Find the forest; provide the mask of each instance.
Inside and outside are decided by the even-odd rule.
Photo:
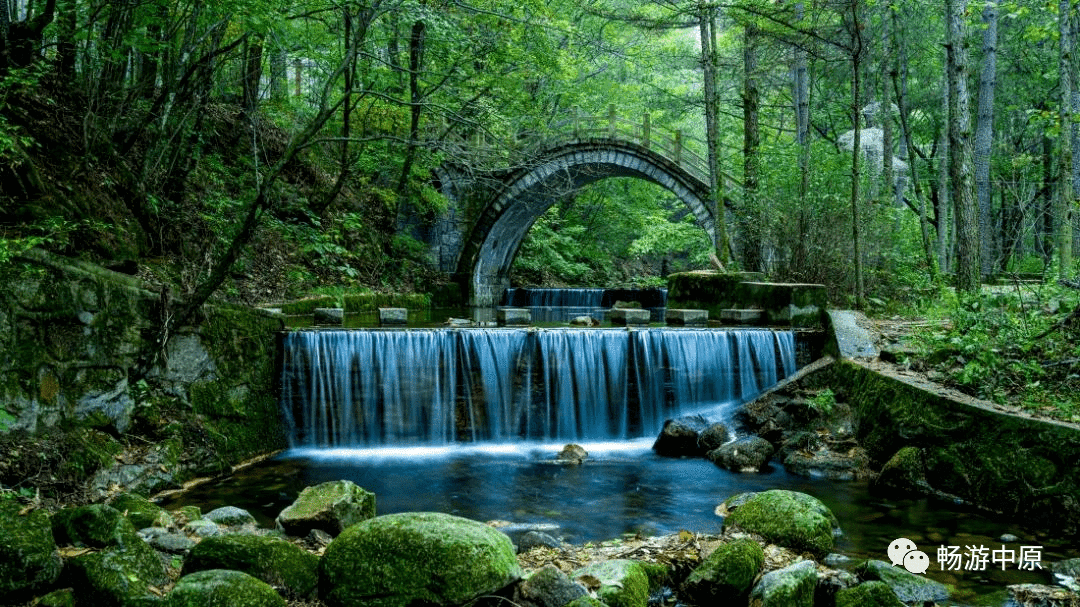
[[[919,318],[919,364],[976,395],[1071,419],[1080,414],[1071,398],[1080,352],[1074,342],[1076,202],[1080,184],[1080,65],[1075,52],[1080,24],[1076,1],[867,0],[690,2],[678,0],[304,0],[228,0],[210,3],[180,0],[0,0],[0,264],[8,265],[31,246],[99,262],[156,283],[183,302],[166,322],[180,327],[210,298],[253,304],[328,292],[432,292],[449,282],[409,225],[439,218],[451,204],[432,179],[441,165],[478,175],[535,163],[529,143],[553,138],[579,117],[617,114],[674,132],[707,163],[712,214],[724,216],[711,235],[668,189],[641,179],[611,178],[565,193],[531,228],[513,263],[514,285],[565,286],[661,285],[669,272],[709,267],[711,255],[724,269],[763,272],[772,280],[826,284],[834,307],[855,307],[885,317]]]

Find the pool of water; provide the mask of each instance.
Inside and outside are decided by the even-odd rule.
[[[1059,539],[1039,535],[943,501],[876,495],[863,482],[839,482],[788,475],[781,467],[759,474],[736,474],[719,468],[704,459],[675,459],[658,457],[650,450],[652,438],[626,442],[582,444],[591,456],[582,466],[570,466],[551,463],[562,444],[538,444],[362,449],[295,450],[169,499],[165,506],[198,505],[205,511],[225,504],[247,508],[266,526],[307,486],[345,478],[375,493],[378,514],[434,510],[482,521],[496,520],[543,525],[571,544],[609,539],[628,533],[666,534],[685,529],[702,533],[719,533],[723,521],[713,511],[725,498],[742,492],[781,488],[805,492],[825,502],[840,520],[842,531],[835,551],[853,558],[888,559],[886,548],[897,537],[907,537],[932,558],[928,577],[955,586],[959,605],[1003,605],[1005,584],[1049,582],[1046,573],[1006,570],[942,571],[936,557],[938,546],[985,546],[992,550],[1002,547],[999,537],[1007,532],[1020,538],[1006,546],[1018,551],[1021,545],[1040,545],[1041,563],[1080,556],[1080,552]]]

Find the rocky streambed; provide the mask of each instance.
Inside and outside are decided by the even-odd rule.
[[[726,518],[721,534],[709,535],[687,531],[656,537],[632,536],[574,546],[523,528],[504,534],[505,524],[495,520],[487,524],[441,513],[417,512],[376,516],[376,496],[348,481],[335,481],[308,488],[277,516],[274,527],[258,526],[249,512],[229,505],[203,513],[193,506],[168,511],[135,494],[121,494],[104,503],[63,509],[50,514],[10,499],[0,501],[0,596],[6,605],[163,605],[172,607],[375,606],[514,604],[525,607],[645,607],[649,605],[880,606],[948,603],[950,588],[882,560],[852,562],[832,551],[841,523],[819,500],[802,493],[778,489],[733,496],[716,507]],[[1063,588],[1029,584],[1009,588],[1018,605],[1075,605],[1078,598]],[[1080,560],[1054,565],[1058,571],[1075,575]]]

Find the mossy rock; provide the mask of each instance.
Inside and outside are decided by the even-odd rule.
[[[571,578],[583,582],[590,587],[600,584],[595,593],[599,599],[611,607],[645,607],[648,601],[649,585],[649,575],[641,562],[627,559],[617,559],[615,560],[596,562],[571,573]]]
[[[459,605],[479,596],[502,589],[523,575],[509,537],[493,528],[475,521],[440,513],[415,512],[386,515],[363,521],[346,529],[328,545],[320,563],[320,598],[332,607],[405,607],[412,604]]]
[[[948,589],[943,584],[919,575],[913,574],[901,568],[879,560],[869,560],[856,570],[860,578],[871,581],[878,580],[888,585],[899,600],[904,603],[942,602],[947,600],[949,596]]]
[[[49,593],[44,596],[40,597],[36,600],[35,607],[75,607],[76,604],[73,590],[69,588],[64,588]]]
[[[92,505],[61,509],[52,516],[52,530],[58,544],[92,548],[123,547],[144,543],[137,535],[135,527],[118,509],[105,504],[92,504]]]
[[[538,607],[562,607],[582,597],[587,595],[585,589],[579,584],[570,579],[569,576],[552,564],[548,564],[532,573],[517,586],[515,602]]]
[[[61,570],[61,560],[57,551],[48,515],[43,510],[34,510],[22,515],[22,506],[13,500],[0,500],[0,597],[20,597],[51,584],[57,579]]]
[[[205,538],[192,549],[183,563],[183,575],[207,570],[228,569],[243,572],[274,586],[285,588],[287,595],[304,598],[314,595],[318,584],[318,567],[319,557],[283,539],[266,536],[238,535],[224,535]]]
[[[764,564],[764,552],[757,542],[743,537],[721,545],[693,570],[683,584],[682,590],[692,602],[702,605],[714,604],[718,601],[732,597],[742,597],[748,594],[756,577]]]
[[[376,510],[376,495],[347,480],[338,480],[304,488],[297,499],[280,513],[276,520],[278,526],[287,534],[304,538],[312,529],[319,529],[335,536],[349,526],[374,517]]]
[[[868,581],[853,587],[840,590],[836,595],[836,607],[905,607],[888,585],[880,581]]]
[[[169,582],[163,563],[157,553],[140,539],[130,545],[110,547],[100,551],[77,556],[66,561],[61,581],[74,589],[80,604],[101,605],[117,605],[121,607],[141,606],[157,601],[158,594],[150,590],[151,587],[159,588]]]
[[[162,508],[140,495],[132,493],[123,493],[109,501],[109,505],[121,512],[132,524],[137,529],[158,526],[168,526],[172,517]]]
[[[286,607],[286,601],[268,584],[254,577],[238,571],[216,569],[192,573],[181,578],[171,592],[165,602],[165,607]]]
[[[813,607],[817,576],[816,564],[812,561],[804,560],[795,563],[786,567],[766,573],[752,590],[750,598],[751,604],[763,607]]]
[[[832,551],[834,543],[833,529],[838,527],[837,519],[825,505],[817,499],[807,494],[786,490],[769,490],[755,494],[732,511],[724,520],[725,527],[734,526],[760,535],[770,542],[798,550],[806,551],[822,557]]]
[[[900,449],[890,458],[882,468],[875,482],[876,485],[906,491],[929,488],[926,479],[926,470],[922,450],[916,447],[907,446]]]

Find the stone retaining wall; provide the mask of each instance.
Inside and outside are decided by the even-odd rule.
[[[286,446],[277,396],[277,333],[284,328],[279,317],[246,308],[207,305],[199,328],[182,331],[170,338],[162,361],[141,380],[134,373],[139,357],[169,306],[160,293],[151,292],[134,277],[38,251],[32,251],[0,271],[7,288],[0,291],[0,378],[0,438],[61,432],[79,433],[78,443],[104,444],[102,451],[78,465],[83,474],[104,474],[98,485],[150,483],[143,491],[175,484],[194,474],[221,471],[242,460]],[[137,462],[101,467],[102,463],[127,459],[119,455],[132,436],[144,436],[143,444],[153,444],[155,474]],[[123,465],[144,467],[117,471]]]
[[[879,482],[907,492],[917,492],[961,501],[1016,518],[1019,522],[1036,527],[1053,526],[1056,534],[1080,534],[1080,454],[1080,426],[1028,417],[941,388],[893,371],[880,364],[841,360],[818,371],[807,383],[829,387],[855,410],[858,439],[881,470]]]

